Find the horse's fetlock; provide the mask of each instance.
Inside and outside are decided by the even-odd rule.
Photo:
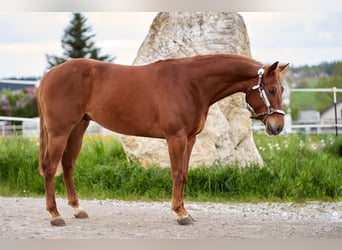
[[[79,206],[79,204],[78,200],[69,200],[68,203],[71,207],[76,208],[80,207]]]

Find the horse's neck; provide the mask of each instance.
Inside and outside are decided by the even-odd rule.
[[[211,60],[204,60],[198,62],[199,65],[195,65],[193,73],[192,79],[196,79],[198,86],[209,104],[210,105],[232,94],[239,92],[245,92],[253,85],[257,84],[257,69],[262,65],[249,59],[234,57],[230,58],[224,57],[218,57]]]

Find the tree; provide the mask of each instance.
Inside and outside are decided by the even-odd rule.
[[[338,76],[342,76],[342,62],[340,61],[338,62],[334,65],[334,66],[332,71],[333,75]]]
[[[115,57],[108,55],[100,55],[101,49],[96,47],[94,42],[92,40],[96,35],[91,33],[92,28],[86,24],[87,20],[85,16],[80,13],[73,13],[72,19],[69,25],[64,31],[64,34],[61,40],[63,51],[64,49],[63,56],[50,55],[46,54],[47,61],[48,65],[48,69],[60,64],[72,58],[90,58],[109,62],[114,61]]]

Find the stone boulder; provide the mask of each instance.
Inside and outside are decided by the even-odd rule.
[[[236,13],[224,13],[198,12],[194,13],[186,12],[159,13],[154,20],[147,35],[138,52],[134,65],[142,65],[162,59],[192,56],[202,54],[230,53],[250,56],[249,40],[244,22],[241,16]],[[251,123],[244,99],[244,93],[237,93],[211,106],[204,129],[198,136],[192,154],[190,162],[191,167],[220,164],[236,164],[242,166],[255,163],[262,164],[262,160],[257,150],[252,136]],[[129,160],[137,161],[143,165],[156,165],[164,167],[170,166],[166,140],[127,136],[119,136]]]

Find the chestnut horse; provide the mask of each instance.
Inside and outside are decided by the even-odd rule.
[[[83,136],[91,119],[104,127],[122,134],[166,139],[168,147],[173,182],[172,201],[172,209],[178,216],[178,224],[191,224],[193,220],[184,207],[184,189],[187,176],[190,155],[196,140],[196,135],[200,133],[205,123],[209,108],[214,103],[236,92],[246,92],[246,101],[253,117],[262,121],[265,125],[267,134],[276,135],[282,131],[284,123],[284,114],[282,110],[282,96],[283,88],[280,81],[281,76],[287,65],[278,65],[278,62],[265,66],[254,60],[243,56],[219,54],[164,60],[142,66],[127,66],[87,59],[74,59],[55,67],[42,78],[38,91],[38,105],[40,116],[40,141],[39,164],[40,172],[44,177],[47,209],[51,215],[51,224],[58,226],[66,224],[57,209],[54,188],[54,178],[58,167],[62,167],[69,205],[74,208],[74,214],[76,218],[88,217],[87,213],[80,207],[74,186],[73,175],[76,160],[81,148]]]

